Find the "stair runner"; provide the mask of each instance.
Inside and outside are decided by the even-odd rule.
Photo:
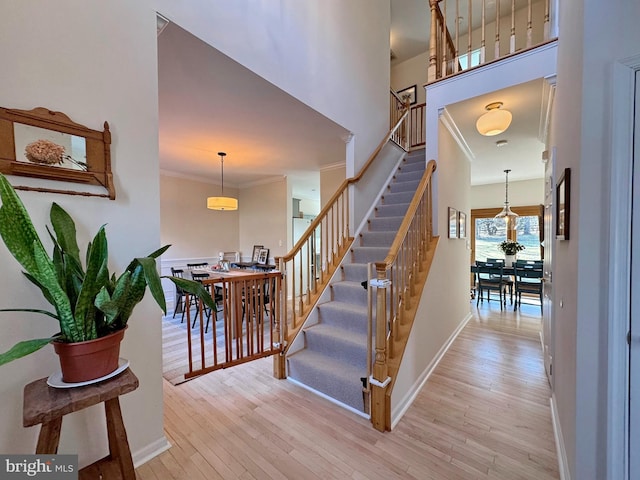
[[[368,327],[367,292],[361,283],[367,279],[367,264],[385,259],[423,174],[426,165],[424,150],[413,152],[403,160],[387,190],[380,200],[360,237],[343,263],[341,279],[331,283],[331,300],[317,306],[317,323],[303,329],[305,347],[287,357],[288,377],[359,411],[364,411],[362,380],[367,374],[367,333]]]

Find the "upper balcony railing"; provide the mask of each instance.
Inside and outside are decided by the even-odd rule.
[[[487,0],[430,0],[431,20],[428,77],[428,82],[432,82],[474,67],[485,64],[545,43],[551,40],[550,15],[550,0],[496,0],[491,2]]]

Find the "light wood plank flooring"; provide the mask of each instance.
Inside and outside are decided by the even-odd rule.
[[[394,431],[385,433],[375,432],[368,421],[336,406],[291,383],[273,379],[271,358],[213,373],[178,386],[164,382],[165,412],[165,431],[173,447],[136,470],[138,480],[167,479],[194,480],[227,479],[380,479],[454,480],[459,479],[547,480],[559,478],[549,404],[550,392],[543,369],[539,335],[541,318],[539,307],[523,306],[522,313],[501,312],[496,301],[476,309],[474,302],[469,305],[474,316],[456,340]]]

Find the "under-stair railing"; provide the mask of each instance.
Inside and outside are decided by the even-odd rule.
[[[432,82],[467,69],[519,53],[551,41],[550,0],[533,0],[520,1],[516,9],[516,0],[506,2],[510,7],[501,11],[501,2],[490,2],[486,0],[429,0],[431,15],[430,45],[429,49],[428,82]],[[491,34],[494,38],[493,45],[487,39]],[[463,21],[467,28],[461,28]]]
[[[427,257],[433,245],[433,173],[436,169],[436,160],[430,160],[402,223],[387,256],[384,261],[375,263],[375,278],[369,279],[370,290],[375,288],[375,313],[370,306],[370,323],[375,343],[368,351],[376,355],[368,360],[368,364],[372,370],[369,376],[369,385],[371,396],[371,420],[375,428],[381,431],[390,430],[390,414],[388,389],[402,352],[396,349],[396,344],[407,339],[410,323],[405,315],[409,310],[414,309],[421,293],[416,287],[418,283],[423,284],[426,276]]]
[[[403,102],[394,91],[390,91],[390,112],[391,128],[356,176],[345,179],[288,254],[275,258],[277,267],[284,277],[282,284],[283,309],[280,323],[282,340],[284,349],[280,357],[275,359],[274,374],[277,378],[285,378],[285,359],[286,349],[301,327],[353,242],[353,234],[350,223],[349,198],[349,189],[361,180],[378,155],[390,140],[407,150],[408,146],[408,136],[409,102]]]

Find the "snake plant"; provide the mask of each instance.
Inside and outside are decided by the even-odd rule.
[[[50,212],[51,229],[46,227],[54,246],[52,256],[48,255],[25,207],[8,180],[0,173],[0,235],[9,251],[24,269],[23,273],[30,282],[37,286],[54,311],[25,308],[2,308],[0,312],[33,312],[58,319],[60,331],[51,337],[22,341],[0,356],[0,365],[4,364],[34,352],[55,340],[66,342],[78,342],[95,339],[107,335],[125,327],[135,307],[142,299],[148,287],[155,301],[166,315],[166,303],[155,260],[171,246],[165,246],[144,257],[134,258],[122,274],[117,276],[108,271],[108,250],[105,226],[101,227],[88,245],[83,265],[76,237],[76,227],[72,217],[59,205],[53,202]],[[209,308],[216,309],[210,295],[199,282],[168,276],[170,280],[187,292],[198,296]]]

